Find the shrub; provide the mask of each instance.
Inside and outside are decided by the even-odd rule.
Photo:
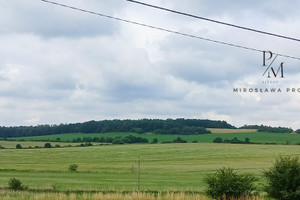
[[[81,142],[80,147],[84,147],[93,146],[93,144],[89,142],[90,143],[82,143]]]
[[[52,148],[52,147],[51,143],[45,143],[44,148]]]
[[[188,142],[180,137],[178,137],[172,141],[175,143],[186,143]]]
[[[17,144],[16,147],[16,149],[22,149],[22,146],[19,144]]]
[[[20,180],[19,180],[15,178],[11,178],[8,183],[9,189],[16,190],[21,190],[29,188],[27,186],[23,186]]]
[[[220,137],[216,137],[213,141],[213,143],[222,143],[223,141],[224,140]]]
[[[250,144],[250,138],[246,137],[248,138],[245,138],[245,144]]]
[[[252,196],[256,189],[254,185],[255,181],[257,181],[257,179],[253,176],[249,174],[238,174],[235,172],[230,168],[221,168],[223,169],[219,169],[216,173],[207,175],[204,179],[204,181],[208,186],[206,190],[205,193],[213,198],[223,200],[235,198],[240,198],[244,196]]]
[[[269,196],[276,199],[285,200],[293,200],[300,199],[300,162],[298,157],[282,157],[278,158],[270,169],[264,172],[264,175],[267,180],[267,184],[265,188],[265,189]]]
[[[115,138],[112,142],[112,144],[124,144],[124,143],[121,139],[117,138]]]
[[[158,139],[156,138],[154,138],[152,142],[152,144],[157,144],[158,143]]]
[[[73,172],[77,172],[78,167],[79,166],[75,164],[71,164],[70,166],[69,164],[69,171]]]

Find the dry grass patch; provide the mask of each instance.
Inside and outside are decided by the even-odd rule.
[[[151,193],[142,193],[134,192],[125,194],[121,193],[85,193],[81,194],[71,193],[70,194],[60,193],[45,192],[37,193],[26,191],[18,191],[20,192],[6,190],[2,190],[0,193],[0,199],[3,200],[55,200],[112,200],[209,200],[211,199],[201,194],[196,194],[176,193],[172,192],[155,194]],[[263,200],[263,198],[257,197],[250,197],[248,198],[246,197],[242,200]],[[231,199],[234,200],[239,200],[237,199]]]

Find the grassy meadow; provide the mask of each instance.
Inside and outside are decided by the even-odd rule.
[[[41,190],[45,189],[63,191],[137,191],[137,159],[139,154],[141,157],[141,191],[189,191],[202,192],[205,187],[202,180],[205,175],[223,167],[231,167],[241,172],[247,172],[255,174],[260,179],[260,183],[265,182],[261,178],[261,172],[271,166],[274,159],[281,155],[300,155],[299,146],[295,145],[244,145],[222,144],[192,143],[186,144],[158,144],[110,145],[87,147],[52,148],[50,149],[4,149],[0,150],[0,187],[6,188],[9,179],[13,177],[21,180],[24,185],[28,185],[30,189]],[[78,172],[69,172],[67,167],[71,164],[78,164]]]

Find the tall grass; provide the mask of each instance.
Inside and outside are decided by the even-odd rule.
[[[69,193],[71,194],[61,193],[43,192],[39,193],[26,191],[18,191],[0,190],[0,199],[3,200],[209,200],[211,199],[201,194],[197,194],[177,193],[173,192],[153,194],[154,193],[141,193],[135,192],[129,193],[123,194],[125,193],[81,193],[83,194]],[[263,200],[263,198],[259,197],[246,197],[242,200]],[[237,199],[231,199],[234,200],[239,200]]]

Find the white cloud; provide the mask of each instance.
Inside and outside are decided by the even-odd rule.
[[[245,50],[185,37],[95,16],[33,0],[22,2],[13,0],[4,2],[0,10],[0,97],[1,125],[18,125],[66,123],[90,120],[125,118],[175,118],[179,117],[192,118],[205,118],[225,120],[237,126],[245,124],[260,124],[288,126],[300,129],[300,123],[295,120],[299,112],[299,93],[268,94],[264,93],[233,93],[233,87],[267,87],[262,83],[262,54]],[[64,0],[63,3],[103,13],[165,28],[189,33],[213,39],[297,56],[299,48],[297,43],[268,37],[152,9],[119,0],[105,1]],[[253,5],[252,1],[235,2],[189,1],[149,1],[145,2],[172,8],[203,16],[293,36],[299,35],[298,7],[282,1],[268,1]],[[279,66],[280,62],[284,62],[285,78],[277,87],[300,88],[298,62],[290,59],[278,58],[274,65]]]

